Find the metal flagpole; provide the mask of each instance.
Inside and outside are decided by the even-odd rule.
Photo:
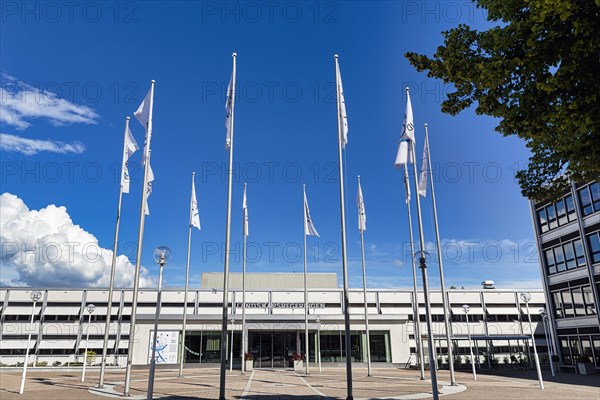
[[[414,312],[414,327],[417,341],[416,346],[418,353],[420,368],[421,380],[425,380],[425,369],[424,365],[425,363],[422,339],[421,334],[420,317],[418,295],[418,291],[416,273],[415,257],[413,233],[412,221],[410,203],[410,199],[408,198],[410,185],[407,166],[404,166],[404,179],[407,196],[407,202],[406,200],[408,216],[409,236],[411,251],[412,270],[413,274]]]
[[[429,358],[430,372],[432,384],[432,390],[433,400],[439,400],[439,395],[437,385],[437,372],[435,366],[435,349],[432,336],[433,332],[431,324],[431,314],[428,287],[428,281],[426,269],[427,268],[425,254],[425,244],[421,213],[420,201],[420,197],[418,194],[418,187],[417,168],[415,158],[416,147],[415,142],[411,140],[412,152],[412,160],[414,175],[414,182],[415,186],[418,221],[420,245],[421,250],[419,260],[421,270],[422,270],[423,289],[426,311],[426,321],[429,352]],[[408,95],[409,90],[408,87],[406,90]]]
[[[453,356],[449,318],[448,301],[445,288],[443,267],[440,237],[438,223],[436,202],[433,178],[431,171],[432,172],[430,151],[428,139],[428,125],[425,123],[425,145],[427,149],[427,157],[428,163],[427,167],[431,189],[431,194],[433,209],[433,215],[436,239],[437,255],[439,268],[441,291],[443,303],[444,320],[448,352],[448,361],[450,373],[451,386],[457,386],[456,382],[453,361]]]
[[[179,378],[183,378],[183,370],[185,355],[185,340],[186,334],[187,316],[188,300],[189,278],[190,259],[191,247],[192,223],[193,212],[192,201],[194,201],[192,191],[190,201],[190,211],[188,233],[188,244],[186,266],[185,284],[184,297],[183,320],[182,327],[182,342],[180,359],[179,372]],[[192,172],[192,188],[194,183],[195,172]]]
[[[131,314],[128,349],[124,389],[124,397],[130,397],[130,384],[133,354],[133,350],[135,342],[135,330],[139,285],[141,262],[145,217],[145,207],[148,193],[147,186],[147,182],[150,159],[150,144],[152,129],[153,102],[155,81],[151,81],[150,95],[149,116],[147,125],[146,138],[147,142],[144,149],[144,172],[140,211],[140,217],[137,248],[136,263]]]
[[[247,238],[248,233],[247,228],[248,221],[247,208],[247,204],[248,203],[244,202],[243,219],[244,217],[243,226],[243,265],[242,288],[242,328],[241,326],[242,334],[241,359],[241,374],[244,375],[245,373],[245,354],[247,350],[247,341],[246,334],[247,336],[246,325],[246,305],[245,301],[246,279]],[[244,183],[244,199],[246,202],[246,187],[246,183]]]
[[[344,309],[345,331],[346,378],[347,380],[347,400],[353,400],[351,351],[350,324],[350,317],[349,312],[350,304],[348,290],[348,276],[347,267],[346,244],[345,209],[344,190],[344,182],[342,150],[342,124],[340,112],[340,93],[339,89],[340,81],[337,71],[338,63],[338,57],[337,53],[334,57],[336,65],[336,92],[338,112],[338,150],[340,194],[341,235],[342,266],[343,272],[343,289]]]
[[[233,52],[232,56],[233,60],[232,85],[231,114],[229,119],[230,127],[229,131],[230,135],[229,150],[228,181],[227,207],[226,220],[226,232],[224,261],[223,306],[222,317],[221,348],[220,382],[219,389],[219,399],[224,400],[225,396],[227,351],[226,347],[227,337],[228,311],[228,284],[230,256],[229,252],[230,246],[231,199],[232,195],[233,164],[234,128],[235,85],[236,79],[236,62],[237,54]]]
[[[107,306],[107,313],[105,325],[105,331],[104,335],[100,374],[98,387],[103,388],[104,386],[105,370],[107,358],[108,342],[110,329],[110,325],[114,287],[116,272],[116,265],[118,246],[118,241],[123,189],[123,176],[121,176],[118,201],[118,207],[116,219],[112,262]],[[126,117],[124,138],[124,147],[126,147],[126,142],[129,129],[129,124],[130,116]],[[123,166],[120,174],[124,174]],[[123,157],[125,154],[126,148],[123,151]]]
[[[365,210],[364,200],[362,197],[362,188],[360,191],[361,196],[358,201],[363,204],[359,204],[359,228],[361,240],[361,257],[362,263],[363,285],[364,309],[365,324],[366,340],[367,362],[368,370],[368,376],[372,376],[372,371],[370,349],[370,339],[369,332],[368,311],[367,289],[366,278],[366,272],[364,248],[364,231],[366,228],[361,221],[363,221]],[[358,185],[360,189],[360,177],[360,176],[358,176]]]
[[[304,250],[303,254],[304,256],[304,303],[305,325],[305,372],[307,376],[309,373],[309,350],[308,327],[308,301],[307,278],[307,267],[306,244],[306,229],[307,228],[303,228],[304,234]],[[303,199],[304,219],[304,227],[306,226],[307,222],[306,208],[306,204]],[[306,193],[305,184],[303,184],[303,189],[304,199],[306,199]]]

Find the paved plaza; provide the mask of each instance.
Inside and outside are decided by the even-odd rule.
[[[545,389],[540,391],[534,371],[502,371],[492,374],[478,374],[477,381],[473,381],[470,372],[456,372],[458,386],[450,387],[448,371],[440,371],[438,376],[441,397],[449,399],[517,399],[540,400],[563,399],[600,400],[600,380],[598,375],[586,376],[571,374],[560,374],[553,379],[549,373],[545,373]],[[321,398],[342,399],[346,397],[346,377],[344,368],[323,368],[322,373],[315,369],[308,376],[288,370],[255,370],[242,376],[239,371],[228,372],[226,398],[231,399],[316,399]],[[0,371],[0,400],[18,399],[47,400],[119,398],[123,391],[124,371],[112,371],[106,374],[107,385],[103,391],[94,388],[98,379],[98,371],[91,368],[86,376],[86,382],[82,384],[80,371],[29,371],[25,394],[18,395],[21,374],[17,369]],[[368,377],[365,369],[357,368],[353,372],[354,399],[422,399],[431,398],[430,380],[420,381],[418,371],[390,368],[373,369],[373,377]],[[178,378],[178,369],[157,369],[154,397],[165,399],[218,399],[219,370],[215,368],[191,368],[185,370],[184,378]],[[147,369],[133,370],[130,395],[136,399],[146,399]]]

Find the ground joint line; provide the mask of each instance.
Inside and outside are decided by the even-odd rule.
[[[247,383],[241,396],[241,399],[246,399],[246,395],[247,396],[251,386],[255,372],[255,370],[253,370],[249,378]]]

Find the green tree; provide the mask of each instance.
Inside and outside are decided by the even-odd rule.
[[[536,200],[552,199],[567,188],[569,178],[575,181],[599,180],[600,173],[600,0],[473,0],[477,7],[486,9],[492,27],[481,32],[463,24],[443,33],[444,44],[438,47],[432,58],[409,51],[405,56],[418,71],[428,71],[428,76],[453,84],[455,91],[448,94],[442,105],[442,111],[454,115],[475,104],[477,114],[501,118],[496,130],[505,136],[516,135],[524,140],[531,153],[528,166],[516,173],[523,196]]]

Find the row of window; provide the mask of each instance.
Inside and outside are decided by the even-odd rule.
[[[581,267],[586,265],[585,258],[585,254],[582,240],[579,238],[560,244],[548,249],[544,250],[544,256],[547,275],[551,275]],[[600,232],[594,232],[586,236],[592,264],[600,263]]]
[[[595,365],[596,367],[600,367],[600,335],[583,335],[579,336],[560,336],[559,339],[560,349],[563,361],[564,364],[571,365],[577,364],[585,356],[591,360]]]
[[[595,182],[584,187],[578,190],[578,194],[580,202],[583,216],[586,216],[595,212],[600,211],[600,183]]]
[[[566,224],[577,219],[573,196],[569,194],[554,204],[550,204],[537,210],[537,218],[541,233],[545,233],[558,227]],[[582,215],[586,216],[595,212],[600,211],[600,183],[595,182],[578,189],[577,193],[580,203]]]
[[[591,315],[595,315],[597,311],[594,303],[592,290],[591,286],[587,285],[585,286],[574,287],[552,292],[552,297],[554,305],[555,315],[556,319]]]
[[[583,244],[580,238],[572,241],[561,244],[544,251],[547,273],[549,275],[573,269],[581,266],[585,266],[585,256]]]

